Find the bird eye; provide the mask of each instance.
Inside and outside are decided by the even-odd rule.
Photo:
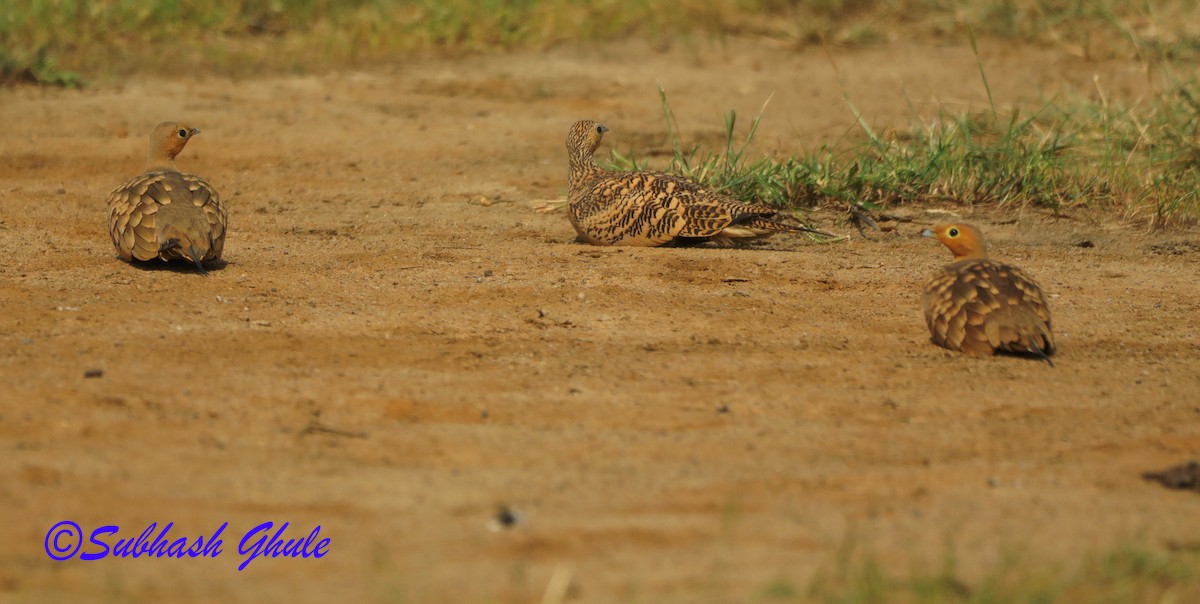
[[[181,138],[186,138],[189,132],[185,129],[180,129],[178,132],[178,136]]]
[[[948,231],[948,235],[951,237],[957,237],[959,234],[959,230],[956,228],[952,228]]]
[[[597,125],[596,128],[596,132],[599,134],[603,134],[604,130],[603,131],[603,126]]]

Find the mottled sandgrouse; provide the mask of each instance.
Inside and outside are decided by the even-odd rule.
[[[1017,267],[988,259],[982,233],[974,226],[962,224],[945,224],[922,232],[923,236],[936,238],[954,253],[954,261],[935,274],[924,287],[924,309],[926,321],[934,343],[949,349],[975,355],[988,355],[1003,351],[1036,355],[1054,366],[1049,357],[1055,350],[1050,313],[1046,298],[1038,284]]]
[[[201,272],[206,273],[203,262],[221,258],[228,217],[216,190],[204,178],[179,172],[174,163],[175,157],[200,130],[178,122],[162,122],[154,129],[149,140],[149,165],[145,173],[131,179],[115,189],[108,198],[110,234],[119,256],[126,261],[138,261],[183,259],[194,263]]]
[[[817,232],[774,220],[779,211],[765,205],[744,203],[712,191],[684,178],[660,172],[617,172],[601,169],[592,157],[608,127],[590,120],[583,120],[571,125],[566,142],[569,157],[568,212],[570,220],[582,240],[595,245],[655,246],[693,244],[709,241],[725,246],[782,232]]]

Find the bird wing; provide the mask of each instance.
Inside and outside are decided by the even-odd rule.
[[[587,239],[613,245],[657,246],[665,244],[679,236],[686,223],[684,205],[674,193],[679,183],[662,179],[654,173],[632,172],[601,175],[587,188],[578,200],[572,200],[570,207],[573,223]]]
[[[762,204],[748,204],[714,192],[685,178],[660,172],[633,172],[629,173],[606,173],[597,178],[581,199],[572,204],[572,221],[586,239],[612,244],[657,246],[667,243],[678,237],[697,239],[719,238],[730,233],[725,230],[735,226],[747,231],[736,236],[741,237],[768,233],[805,230],[772,219],[778,210]]]
[[[227,222],[227,215],[216,190],[203,178],[171,171],[154,171],[135,177],[115,189],[108,198],[110,235],[121,259],[150,260],[161,255],[166,260],[180,256],[177,250],[162,250],[165,241],[159,241],[160,220],[171,220],[174,226],[196,240],[208,242],[202,261],[220,258]],[[158,216],[162,208],[171,204],[195,207],[203,219],[197,220],[182,220],[178,218],[182,213],[173,207],[166,218]]]
[[[1050,355],[1054,348],[1048,304],[1039,286],[1018,268],[988,260],[967,260],[951,264],[932,278],[925,287],[924,305],[926,320],[934,342],[948,348],[974,354],[992,354],[996,349],[1020,352],[1039,352]]]

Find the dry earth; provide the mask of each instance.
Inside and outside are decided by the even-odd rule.
[[[724,109],[749,117],[773,94],[753,154],[793,152],[856,133],[837,81],[875,125],[906,124],[910,101],[920,112],[986,106],[974,56],[965,45],[903,44],[832,53],[791,49],[753,39],[670,47],[623,44],[502,56],[399,62],[354,72],[233,80],[214,75],[146,76],[79,91],[0,89],[0,383],[5,391],[0,412],[0,599],[17,602],[538,601],[556,571],[574,602],[723,602],[758,600],[770,584],[803,586],[850,541],[905,573],[915,560],[934,569],[950,547],[968,579],[1012,553],[1068,568],[1087,554],[1131,542],[1150,550],[1200,543],[1200,499],[1144,482],[1139,474],[1200,455],[1200,237],[1189,231],[1156,233],[1083,211],[1057,220],[1031,209],[984,214],[964,208],[900,209],[914,220],[864,240],[833,213],[815,214],[816,225],[855,236],[835,245],[782,236],[757,249],[599,249],[576,244],[563,213],[536,214],[530,203],[564,195],[566,127],[575,119],[596,118],[613,128],[602,150],[635,148],[661,165],[668,146],[655,85],[667,88],[686,140],[718,149]],[[1051,294],[1060,347],[1056,368],[1017,357],[967,358],[931,346],[920,315],[919,283],[950,256],[918,231],[950,214],[983,224],[996,255],[1026,268]],[[141,169],[147,132],[162,119],[188,119],[204,131],[180,156],[181,168],[207,176],[230,202],[231,224],[224,267],[203,278],[188,269],[140,270],[116,259],[102,224],[107,191]],[[983,43],[990,84],[1001,105],[1096,91],[1131,101],[1152,95],[1155,76],[1133,62],[1083,62],[1055,50]],[[174,522],[172,537],[208,535],[226,521],[223,554],[215,559],[51,561],[43,549],[47,530],[59,520],[121,527],[120,537],[134,537],[152,522]],[[304,537],[316,525],[332,541],[326,558],[257,560],[238,573],[240,535],[264,521],[292,522],[288,537]],[[511,529],[494,524],[501,505],[519,515]]]

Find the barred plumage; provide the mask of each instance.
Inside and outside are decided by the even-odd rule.
[[[811,230],[776,220],[778,210],[765,205],[744,203],[712,191],[681,177],[660,172],[615,172],[602,169],[595,162],[593,155],[608,127],[590,120],[583,120],[572,125],[567,138],[569,160],[568,215],[581,240],[597,245],[657,246],[712,241],[722,246],[783,232],[803,232]]]

